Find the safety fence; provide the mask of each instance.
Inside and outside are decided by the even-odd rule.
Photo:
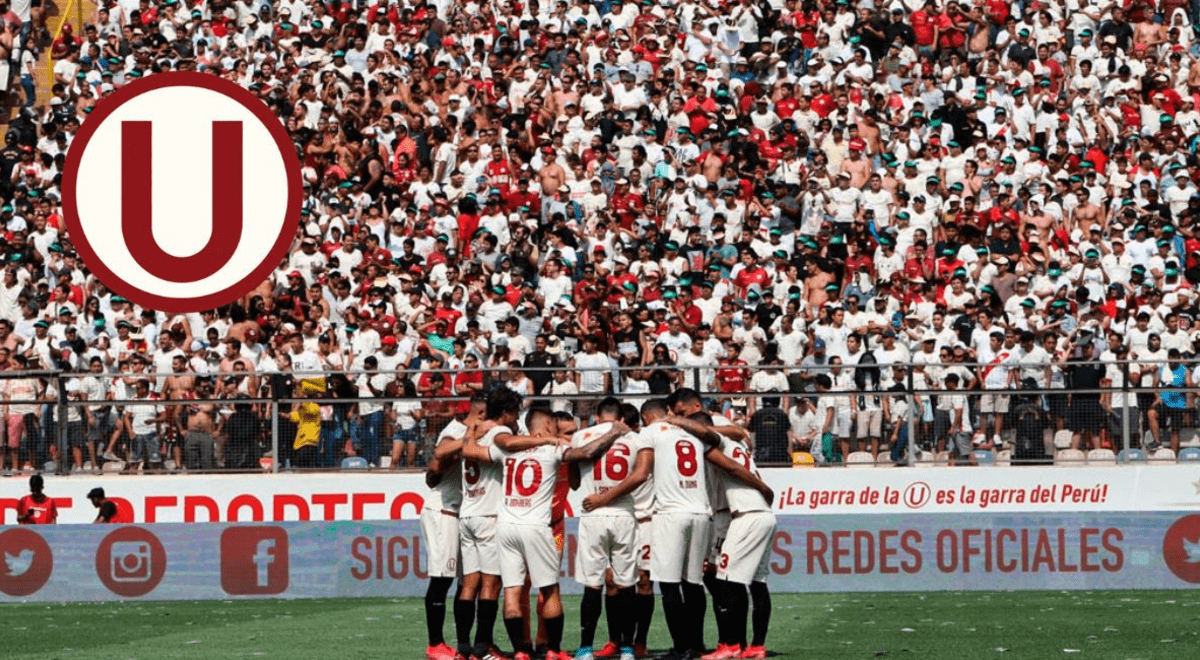
[[[635,406],[683,387],[697,390],[708,410],[748,430],[760,465],[807,465],[1030,464],[1200,459],[1200,417],[1195,411],[1194,363],[1084,361],[1016,366],[999,382],[995,366],[960,363],[757,365],[694,367],[655,365],[592,370],[561,367],[523,369],[356,371],[317,374],[228,372],[206,374],[0,372],[0,390],[5,400],[0,470],[92,471],[110,473],[245,471],[308,469],[419,469],[424,467],[442,428],[468,407],[470,395],[508,386],[526,395],[526,406],[547,406],[578,425],[587,425],[599,400],[610,395]],[[293,450],[301,403],[318,403],[321,434],[316,465],[300,466]],[[316,399],[299,391],[304,376],[326,376],[326,391]]]

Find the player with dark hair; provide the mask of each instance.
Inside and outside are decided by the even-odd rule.
[[[440,432],[433,456],[426,473],[426,482],[432,492],[426,497],[421,516],[421,528],[426,550],[429,581],[425,598],[425,609],[429,644],[426,651],[426,660],[454,660],[455,650],[446,645],[443,633],[447,595],[459,568],[460,558],[458,520],[462,499],[462,471],[460,461],[461,448],[468,424],[483,418],[486,410],[486,397],[477,394],[471,400],[463,420],[454,419]]]
[[[559,463],[594,460],[608,450],[615,440],[629,431],[622,425],[615,425],[609,433],[580,448],[568,448],[558,435],[554,414],[546,409],[532,408],[528,417],[529,436],[517,436],[510,429],[516,422],[521,398],[513,393],[517,406],[494,406],[489,396],[488,420],[469,429],[462,451],[464,462],[473,461],[492,469],[502,466],[504,490],[494,535],[505,594],[505,625],[516,651],[515,660],[528,660],[533,649],[527,638],[519,600],[527,576],[544,597],[544,612],[547,635],[547,660],[559,660],[564,618],[558,583],[561,561],[550,526],[551,510],[555,481],[543,477],[557,473]]]
[[[580,514],[578,533],[578,558],[576,562],[576,579],[585,587],[581,608],[581,642],[575,660],[591,660],[593,643],[601,609],[601,590],[610,574],[614,589],[605,599],[604,608],[608,615],[610,644],[621,653],[621,660],[634,660],[634,590],[637,579],[637,522],[632,491],[648,479],[649,451],[643,456],[640,435],[630,432],[616,441],[606,453],[593,462],[571,465],[571,484],[584,495],[584,512]],[[595,415],[597,423],[592,427],[578,431],[571,440],[572,447],[582,447],[613,429],[620,422],[621,404],[616,398],[608,397],[598,403]],[[630,480],[618,496],[605,497],[630,475],[634,462],[631,458],[646,463],[638,480]],[[606,646],[599,657],[605,657],[610,649]]]
[[[651,574],[659,584],[663,599],[663,610],[673,642],[672,652],[676,658],[694,658],[704,653],[702,626],[706,604],[705,591],[702,585],[703,563],[708,550],[708,524],[711,512],[707,484],[707,471],[701,468],[705,462],[712,464],[773,500],[773,493],[761,479],[717,450],[721,437],[712,428],[712,418],[706,413],[697,413],[688,418],[670,416],[664,401],[651,399],[641,408],[645,426],[641,432],[644,442],[652,448],[655,497]]]
[[[485,420],[490,423],[482,436],[462,445],[462,468],[463,496],[458,525],[461,557],[462,583],[455,602],[454,613],[459,653],[465,658],[474,656],[482,660],[500,656],[492,643],[501,582],[500,560],[496,536],[497,515],[501,502],[502,469],[497,462],[475,458],[494,448],[494,438],[502,432],[511,435],[510,427],[515,426],[522,404],[521,396],[507,388],[497,388],[488,394],[485,406]],[[551,441],[545,438],[514,438],[510,448],[515,451],[535,448]],[[471,438],[474,430],[484,428],[478,420],[468,427],[465,438]],[[473,623],[477,624],[474,645],[470,635]],[[474,446],[473,454],[468,453],[469,446]]]
[[[703,571],[703,583],[713,599],[713,609],[719,637],[723,635],[727,622],[728,613],[724,599],[717,598],[717,574],[719,558],[732,521],[730,506],[725,497],[725,490],[721,487],[720,470],[709,463],[706,467],[709,500],[713,514],[709,526],[709,547]],[[674,414],[683,417],[693,416],[704,412],[703,400],[698,392],[689,388],[679,388],[666,401]],[[714,431],[724,439],[733,442],[748,444],[750,439],[748,432],[723,416],[710,417]]]
[[[735,658],[767,658],[765,640],[771,612],[771,602],[766,580],[769,567],[770,549],[776,530],[776,521],[769,492],[751,486],[726,471],[717,471],[717,488],[722,491],[731,511],[731,521],[725,543],[715,564],[716,572],[712,589],[715,611],[724,611],[724,620],[718,620],[719,637],[717,650],[703,657],[703,660],[725,660]],[[745,444],[723,437],[719,446],[722,455],[741,466],[755,476],[759,476],[752,452]],[[754,604],[753,639],[747,644],[746,625],[749,607],[746,591],[748,585]]]

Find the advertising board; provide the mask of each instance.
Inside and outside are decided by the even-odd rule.
[[[766,469],[760,471],[775,491],[775,510],[778,515],[802,515],[943,513],[1124,512],[1200,510],[1200,465],[1174,464],[1167,466],[956,468]],[[54,498],[60,509],[59,524],[90,523],[96,515],[85,495],[92,487],[103,487],[109,497],[128,501],[138,523],[412,520],[418,519],[427,491],[422,474],[378,472],[301,474],[91,476],[47,477],[45,494]],[[0,478],[0,524],[14,524],[18,499],[28,492],[25,478]],[[579,508],[578,498],[573,492],[567,501],[571,513]]]
[[[969,517],[952,514],[782,516],[771,550],[769,582],[775,592],[1100,589],[1192,588],[1200,585],[1200,514],[1162,511],[1142,514],[1086,513],[982,513]],[[55,601],[421,596],[426,588],[426,559],[417,520],[376,522],[286,522],[274,524],[194,524],[9,527],[0,532],[5,570],[0,570],[0,601]],[[576,549],[575,520],[570,520],[562,574],[564,593],[580,593],[574,574]]]

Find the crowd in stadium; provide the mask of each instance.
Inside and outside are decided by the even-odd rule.
[[[1042,427],[1072,432],[1075,447],[1108,447],[1127,434],[1134,446],[1178,448],[1192,421],[1188,393],[1152,390],[1193,387],[1200,264],[1198,165],[1200,56],[1195,7],[1182,0],[1114,2],[765,1],[382,2],[125,0],[104,3],[83,25],[44,19],[38,2],[0,2],[10,118],[0,156],[4,266],[0,297],[0,369],[67,374],[5,378],[5,470],[55,458],[55,429],[66,423],[74,470],[120,460],[132,467],[253,468],[270,446],[268,428],[279,423],[281,465],[332,468],[351,455],[394,467],[426,465],[437,434],[476,394],[504,386],[588,422],[600,397],[615,393],[635,404],[685,385],[702,391],[712,411],[776,438],[758,447],[760,461],[785,461],[802,449],[824,463],[860,449],[902,460],[912,414],[921,450],[1010,447],[1023,387],[1051,390],[1031,405]],[[132,304],[91,275],[74,250],[61,213],[60,182],[65,153],[81,124],[115,89],[172,70],[209,72],[245,86],[283,121],[302,161],[305,201],[293,250],[267,281],[233,305],[171,316]],[[276,420],[261,398],[321,398],[321,406],[284,404]],[[37,66],[53,67],[49,93],[33,85]],[[71,404],[63,421],[55,413],[59,389]],[[174,398],[218,403],[163,406]]]

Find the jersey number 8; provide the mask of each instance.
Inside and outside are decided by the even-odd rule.
[[[691,441],[681,440],[676,442],[675,448],[677,457],[677,468],[680,475],[684,477],[690,477],[695,475],[698,469],[698,458],[695,446]]]

